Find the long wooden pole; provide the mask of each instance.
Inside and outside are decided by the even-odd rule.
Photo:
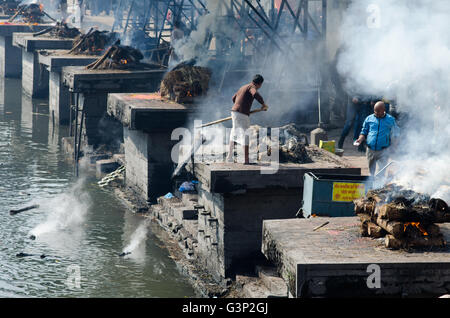
[[[201,128],[217,124],[227,121],[231,120],[232,119],[231,115],[230,117],[228,117],[215,121],[208,123],[194,128]],[[249,113],[251,114],[257,113],[265,110],[261,109],[257,109],[252,111]]]

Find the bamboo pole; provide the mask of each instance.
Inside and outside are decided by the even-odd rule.
[[[232,118],[231,116],[222,119],[211,122],[208,123],[200,126],[194,127],[197,128],[201,128],[214,125],[217,124],[227,121],[231,120]],[[257,109],[252,111],[249,113],[252,114],[259,112],[264,111],[263,109]]]

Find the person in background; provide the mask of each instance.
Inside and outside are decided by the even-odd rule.
[[[362,127],[364,121],[366,117],[370,114],[371,110],[371,103],[372,101],[370,96],[353,95],[349,101],[347,105],[346,116],[346,120],[340,138],[338,142],[338,148],[342,149],[345,140],[353,125],[353,141],[357,140]],[[358,148],[359,151],[364,151],[364,146],[362,143]]]
[[[388,150],[392,143],[392,139],[398,137],[399,131],[395,118],[386,113],[386,108],[384,102],[378,101],[374,107],[374,113],[365,119],[359,138],[356,140],[355,145],[361,144],[366,140],[367,147],[366,154],[368,162],[370,174],[374,176],[376,171],[377,165],[379,170],[385,167],[389,158]]]
[[[184,38],[185,34],[182,27],[182,23],[178,20],[173,23],[173,28],[171,36],[171,41],[170,46],[171,44],[170,59],[169,64],[172,65],[179,63],[179,58],[175,52],[175,46],[178,42]]]

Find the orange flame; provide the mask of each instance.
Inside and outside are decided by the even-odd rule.
[[[420,230],[420,231],[424,236],[428,236],[428,234],[425,229],[424,229],[420,223],[421,222],[406,222],[404,225],[404,233],[409,225],[415,227]]]
[[[119,62],[122,64],[128,64],[128,63],[127,59],[123,59]]]

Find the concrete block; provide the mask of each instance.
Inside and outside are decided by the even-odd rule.
[[[310,132],[310,143],[318,146],[320,142],[320,140],[328,140],[327,132],[323,129],[321,128],[317,128]]]
[[[28,52],[22,49],[22,88],[25,94],[31,97],[46,98],[49,93],[49,73],[43,65],[39,64],[38,58],[38,54],[34,52]]]
[[[257,266],[256,268],[258,276],[273,296],[280,297],[288,297],[288,289],[287,285],[283,279],[279,277],[275,268],[265,267],[261,266]]]
[[[12,45],[12,36],[0,36],[0,76],[4,77],[13,78],[20,78],[22,73],[22,56],[21,49]]]
[[[70,118],[70,94],[69,89],[62,84],[60,71],[56,72],[51,71],[49,75],[49,107],[50,115],[54,122],[60,124],[65,125],[69,124]]]
[[[96,171],[99,173],[109,173],[115,171],[118,167],[119,169],[119,164],[115,161],[112,159],[103,159],[105,160],[100,160],[96,161]]]

